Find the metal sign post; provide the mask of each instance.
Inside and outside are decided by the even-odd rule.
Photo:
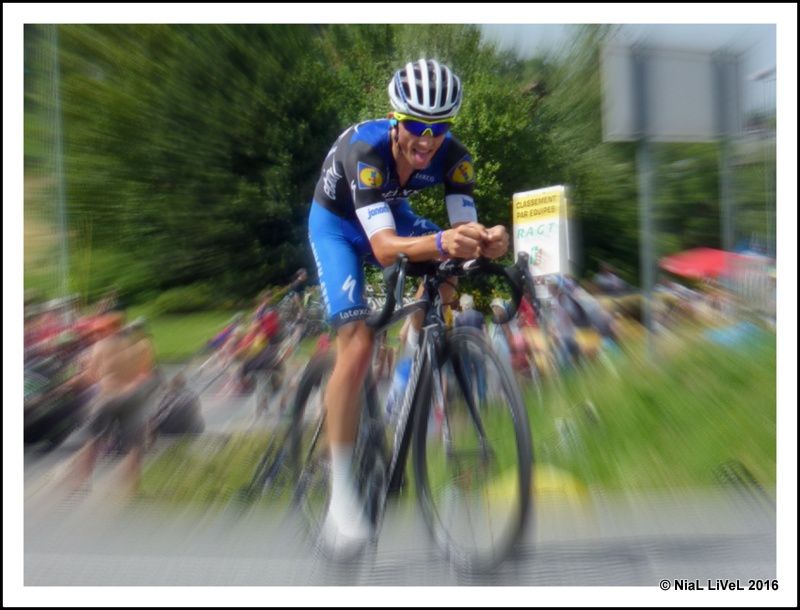
[[[634,49],[632,60],[634,108],[638,141],[636,159],[639,193],[639,215],[640,237],[639,241],[640,257],[640,275],[642,290],[642,306],[643,320],[646,331],[648,357],[653,358],[652,333],[653,329],[652,312],[652,293],[654,285],[653,275],[654,263],[651,220],[652,216],[653,170],[651,144],[649,140],[649,124],[647,90],[647,58],[643,49]]]
[[[639,192],[640,253],[643,317],[648,339],[648,354],[652,353],[652,293],[654,285],[655,256],[653,251],[652,214],[654,171],[651,146],[657,142],[707,142],[716,141],[720,143],[720,204],[722,243],[725,250],[732,250],[735,237],[735,222],[729,139],[741,131],[739,57],[728,53],[712,53],[652,48],[641,45],[630,47],[609,45],[603,50],[602,63],[603,93],[603,125],[604,141],[636,141],[638,145],[636,158]]]

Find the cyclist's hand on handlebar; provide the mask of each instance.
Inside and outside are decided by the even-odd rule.
[[[444,232],[442,241],[443,245],[449,256],[455,258],[468,259],[477,258],[481,252],[481,244],[483,240],[488,238],[488,233],[481,223],[471,222],[450,229]]]
[[[509,246],[509,237],[505,227],[501,225],[498,225],[484,231],[488,236],[482,240],[480,247],[480,254],[485,257],[491,259],[496,259],[506,254]]]

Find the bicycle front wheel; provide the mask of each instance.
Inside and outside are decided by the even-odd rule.
[[[533,457],[528,418],[512,372],[504,366],[481,334],[466,328],[458,328],[449,335],[439,374],[439,390],[435,378],[429,401],[425,400],[417,421],[414,458],[415,476],[421,507],[433,537],[457,568],[469,572],[486,571],[505,559],[522,536],[530,511]]]

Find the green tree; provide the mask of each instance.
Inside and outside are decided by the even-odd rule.
[[[464,104],[452,132],[473,154],[476,172],[475,194],[482,223],[510,225],[512,193],[559,184],[570,186],[571,219],[582,272],[591,273],[602,260],[613,263],[634,283],[638,275],[638,204],[634,144],[603,144],[599,49],[613,29],[606,26],[580,26],[567,54],[522,60],[482,41],[478,27],[467,25],[334,25],[58,25],[61,108],[63,116],[64,159],[74,267],[82,290],[94,297],[113,281],[132,297],[198,285],[215,287],[197,292],[239,297],[255,294],[263,285],[285,283],[297,267],[313,265],[306,237],[308,208],[323,160],[338,135],[354,122],[382,117],[390,110],[385,89],[394,70],[421,57],[434,57],[451,66],[464,81]],[[716,146],[676,145],[658,148],[659,174],[655,213],[659,253],[696,245],[714,245],[718,237],[718,152]],[[34,60],[48,49],[45,26],[31,25],[25,28],[25,176],[53,173],[45,161],[52,145],[47,136],[53,104],[52,76]],[[740,233],[768,226],[764,163],[742,161],[736,179],[742,190]],[[446,225],[441,188],[425,190],[411,201],[417,212]]]

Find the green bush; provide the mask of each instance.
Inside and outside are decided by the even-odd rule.
[[[190,285],[173,288],[161,293],[152,304],[151,309],[154,315],[178,313],[188,313],[204,311],[215,309],[221,299],[219,291],[215,291],[211,285],[206,283],[196,283]]]
[[[93,303],[114,287],[120,295],[126,302],[140,302],[157,280],[148,264],[142,260],[120,251],[87,247],[74,250],[70,259],[70,292],[80,294],[85,303]]]

